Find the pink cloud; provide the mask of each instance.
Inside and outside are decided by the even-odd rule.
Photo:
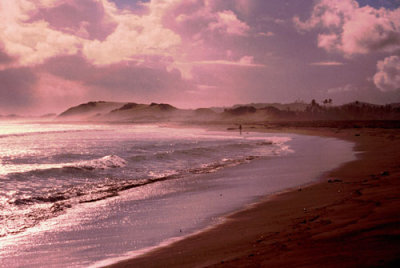
[[[393,52],[400,49],[400,8],[394,11],[382,9],[377,10],[367,6],[356,10],[351,20],[343,25],[342,42],[342,51],[348,55],[358,53],[364,54],[372,51]]]
[[[262,32],[258,33],[259,36],[270,37],[275,36],[275,33],[270,31],[266,32]]]
[[[110,64],[133,59],[137,56],[146,55],[154,55],[171,56],[176,48],[181,44],[181,36],[163,25],[163,12],[169,9],[171,5],[178,1],[171,1],[167,2],[161,1],[152,1],[147,4],[149,12],[143,15],[138,15],[128,11],[122,12],[112,4],[104,0],[106,13],[117,23],[115,30],[103,41],[96,40],[92,41],[85,41],[83,44],[83,53],[92,63],[100,65]]]
[[[152,64],[145,59],[156,56],[160,58],[168,59],[170,69],[179,68],[186,78],[190,78],[188,63],[204,56],[218,58],[228,48],[221,46],[215,46],[214,42],[221,42],[230,36],[245,36],[251,28],[232,11],[226,9],[220,10],[223,6],[221,1],[197,0],[184,1],[180,0],[154,0],[141,4],[146,11],[138,14],[130,10],[122,10],[109,0],[62,0],[58,1],[46,0],[38,0],[33,2],[15,1],[0,4],[0,25],[8,25],[0,28],[0,39],[3,44],[5,53],[11,57],[16,58],[16,66],[30,66],[39,65],[54,57],[69,55],[83,55],[91,63],[97,65],[110,65],[122,62],[133,61],[140,65]],[[237,4],[244,8],[244,2],[238,0]]]
[[[174,3],[168,6],[168,8],[164,8],[164,14],[163,12],[164,21],[171,29],[176,30],[190,37],[196,36],[197,38],[202,35],[210,35],[210,33],[216,33],[224,35],[246,35],[250,28],[245,22],[239,19],[237,14],[233,10],[229,9],[229,5],[236,6],[240,6],[242,10],[246,5],[238,0],[230,2],[226,2],[217,0],[192,0],[190,1],[170,1]]]
[[[115,29],[116,24],[107,14],[102,3],[98,1],[88,0],[70,0],[66,1],[57,1],[57,5],[49,7],[42,7],[38,9],[29,21],[32,22],[42,20],[48,22],[50,28],[69,34],[72,34],[87,39],[96,39],[103,40]]]
[[[38,1],[36,2],[14,1],[0,2],[0,26],[0,39],[3,44],[5,52],[9,55],[16,58],[19,64],[24,66],[38,64],[42,63],[46,59],[53,56],[63,54],[74,54],[78,52],[79,39],[75,36],[66,34],[50,28],[48,22],[41,20],[33,22],[27,22],[39,7],[50,3]]]
[[[318,41],[318,46],[330,52],[335,51],[342,53],[347,56],[358,54],[364,54],[376,51],[381,52],[393,52],[400,49],[400,8],[393,10],[382,8],[378,9],[368,6],[360,7],[357,1],[353,0],[344,0],[340,1],[326,0],[320,0],[314,7],[311,15],[309,19],[302,21],[297,17],[294,17],[294,22],[297,28],[302,31],[306,31],[314,29],[319,29],[323,32],[319,34]]]
[[[234,4],[234,1],[228,3],[223,1],[215,0],[211,1],[205,0],[192,0],[190,1],[153,1],[149,2],[149,10],[153,9],[158,11],[162,19],[163,25],[169,29],[180,35],[181,42],[177,49],[177,53],[170,54],[174,60],[170,64],[169,68],[176,68],[180,70],[183,76],[187,79],[193,79],[192,73],[194,65],[205,64],[216,64],[223,66],[238,64],[238,62],[231,59],[233,54],[236,60],[245,55],[238,53],[232,53],[231,57],[226,54],[226,50],[237,51],[237,44],[232,43],[233,38],[246,36],[251,32],[249,26],[244,22],[240,20],[235,12],[227,8]]]
[[[318,47],[323,48],[327,51],[329,52],[333,52],[337,50],[338,46],[340,46],[340,42],[341,42],[338,35],[336,34],[319,34],[318,37]]]
[[[334,28],[339,27],[346,21],[350,19],[352,14],[359,6],[357,2],[352,0],[343,0],[339,1],[333,0],[319,0],[314,6],[310,18],[303,22],[298,16],[294,16],[293,20],[296,26],[300,30],[306,31],[313,29],[317,27],[330,28]]]
[[[246,33],[250,28],[247,24],[239,20],[235,14],[231,11],[229,10],[225,10],[225,11],[217,13],[217,21],[209,24],[208,27],[211,31],[216,31],[214,30],[225,32],[228,34],[235,35],[245,35]]]
[[[254,62],[254,57],[250,56],[243,56],[243,57],[238,60],[239,61],[221,60],[209,60],[199,61],[193,62],[193,64],[198,65],[226,65],[242,67],[264,67],[266,66],[262,64],[258,64]]]
[[[390,56],[381,61],[377,62],[377,73],[374,75],[373,80],[375,84],[380,90],[385,92],[389,91],[393,91],[400,90],[400,56]]]
[[[315,29],[321,31],[318,36],[318,46],[329,52],[335,52],[340,53],[346,57],[350,57],[357,54],[367,54],[375,52],[386,53],[397,53],[400,49],[400,8],[394,9],[386,9],[382,7],[377,9],[367,5],[362,7],[354,0],[332,1],[334,0],[320,0],[315,4],[311,15],[307,20],[303,21],[294,16],[294,22],[299,31],[309,31]],[[400,88],[400,61],[398,56],[390,56],[377,63],[377,71],[373,78],[376,87],[383,92],[394,91]]]
[[[163,55],[170,54],[172,49],[181,43],[179,35],[163,26],[159,8],[153,7],[148,14],[138,15],[126,10],[120,10],[112,3],[107,0],[86,0],[78,2],[74,0],[52,1],[41,1],[35,2],[13,1],[0,3],[0,25],[7,25],[7,27],[0,27],[0,37],[6,53],[17,58],[20,65],[27,66],[40,64],[50,58],[61,55],[73,55],[82,53],[95,64],[110,64],[132,59],[136,55]]]
[[[358,88],[351,84],[347,84],[347,85],[339,87],[333,88],[331,88],[325,91],[329,94],[333,94],[347,92],[355,91],[359,90]]]
[[[309,65],[318,66],[341,66],[345,64],[341,62],[331,61],[323,61],[319,62],[314,62]]]

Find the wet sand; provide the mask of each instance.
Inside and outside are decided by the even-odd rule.
[[[266,197],[263,201],[252,207],[229,216],[226,222],[202,233],[195,235],[166,247],[160,248],[145,255],[115,264],[110,267],[207,267],[211,266],[232,267],[369,267],[373,266],[400,267],[400,133],[398,129],[369,128],[351,128],[341,129],[337,127],[322,128],[310,127],[293,127],[287,128],[279,127],[267,128],[262,125],[256,126],[244,126],[244,130],[278,132],[285,132],[334,137],[355,142],[355,150],[361,152],[358,159],[330,172],[319,182],[300,189],[295,189],[270,197]]]

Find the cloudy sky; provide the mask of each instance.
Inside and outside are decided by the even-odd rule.
[[[182,108],[229,105],[237,103],[309,101],[314,98],[319,101],[329,97],[337,104],[358,100],[376,103],[400,102],[400,0],[173,0],[0,0],[0,113],[35,113],[60,112],[69,106],[92,100],[130,101],[143,103],[156,102],[167,102]]]

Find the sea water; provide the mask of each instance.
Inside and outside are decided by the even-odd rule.
[[[140,252],[147,248],[154,247],[168,240],[188,235],[217,221],[220,216],[240,208],[266,194],[309,182],[327,170],[353,158],[350,144],[337,140],[284,134],[276,135],[257,133],[221,132],[198,129],[174,128],[152,125],[126,125],[23,123],[8,123],[0,123],[0,265],[10,267],[82,267],[105,264],[104,260],[114,260]]]

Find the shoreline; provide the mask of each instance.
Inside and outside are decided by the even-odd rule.
[[[152,267],[171,266],[175,267],[236,266],[327,266],[331,267],[344,266],[387,266],[393,263],[398,264],[397,259],[400,253],[400,232],[396,231],[400,225],[400,217],[396,215],[396,208],[400,207],[399,198],[395,198],[400,186],[395,180],[400,171],[400,166],[395,163],[395,159],[400,159],[400,154],[394,149],[399,148],[400,138],[395,129],[359,129],[311,128],[299,127],[267,129],[259,126],[248,126],[244,131],[276,133],[288,133],[337,138],[355,143],[354,152],[361,152],[356,160],[346,163],[335,169],[328,172],[322,179],[298,189],[289,189],[263,198],[258,202],[247,206],[243,209],[227,215],[222,223],[173,243],[165,247],[161,247],[139,256],[113,264],[107,267]],[[377,161],[376,153],[390,154],[382,161]],[[374,216],[377,210],[382,217]],[[387,199],[388,194],[395,197]],[[366,239],[369,243],[362,243]]]
[[[212,225],[222,216],[241,209],[247,204],[251,204],[263,197],[291,187],[301,187],[331,169],[355,157],[352,151],[353,144],[336,139],[326,139],[318,137],[290,134],[249,133],[240,138],[239,133],[218,132],[195,129],[169,129],[163,130],[156,126],[137,127],[133,125],[132,130],[144,133],[163,133],[173,131],[174,137],[189,135],[211,139],[216,148],[228,148],[219,153],[217,159],[238,159],[223,165],[210,165],[219,172],[199,172],[194,169],[193,175],[171,178],[135,189],[119,192],[118,197],[113,196],[93,202],[77,204],[60,215],[44,221],[30,231],[22,233],[18,240],[13,240],[13,236],[3,239],[6,245],[2,251],[0,263],[6,266],[63,266],[67,265],[81,267],[107,265],[136,255],[137,250],[159,245],[171,238],[189,235]],[[117,155],[127,160],[130,154],[117,150]],[[235,139],[234,146],[226,146],[226,138]],[[203,148],[196,142],[193,156],[198,158],[198,148]],[[317,152],[312,148],[322,148]],[[125,126],[120,126],[123,133]],[[111,262],[100,262],[107,259]],[[236,151],[231,154],[231,149]]]
[[[236,200],[231,200],[230,204],[234,206],[235,208],[222,213],[206,223],[203,227],[194,229],[194,231],[182,236],[172,237],[157,245],[125,253],[119,257],[115,257],[94,263],[91,267],[102,267],[150,253],[158,248],[167,247],[175,242],[180,241],[213,229],[225,223],[228,219],[239,211],[250,209],[266,198],[271,199],[276,195],[315,183],[327,171],[355,158],[352,148],[355,144],[337,139],[324,138],[302,135],[281,133],[276,135],[272,134],[267,136],[274,137],[286,137],[291,145],[288,145],[290,152],[288,156],[283,156],[271,159],[260,159],[244,165],[233,167],[218,174],[215,178],[225,177],[230,179],[243,181],[242,178],[248,174],[252,174],[248,179],[253,181],[252,175],[261,178],[256,185],[260,190],[252,193],[256,194],[250,199],[243,203],[238,201],[241,197],[240,192],[250,190],[243,186],[245,188],[236,189]],[[322,151],[332,156],[320,166],[316,166],[312,168],[303,168],[318,160],[318,154],[313,153],[309,148],[321,145],[325,145]],[[290,172],[285,172],[285,167],[288,163],[295,164],[299,157],[301,162],[297,167],[293,167]],[[229,198],[229,192],[223,193],[220,192],[219,196],[224,196],[224,199]],[[266,180],[264,174],[268,173],[270,178]],[[343,158],[344,150],[348,156]],[[263,174],[256,170],[258,169],[263,170]],[[283,188],[282,184],[287,186]],[[225,182],[229,185],[229,181]],[[270,167],[263,167],[265,165]]]

